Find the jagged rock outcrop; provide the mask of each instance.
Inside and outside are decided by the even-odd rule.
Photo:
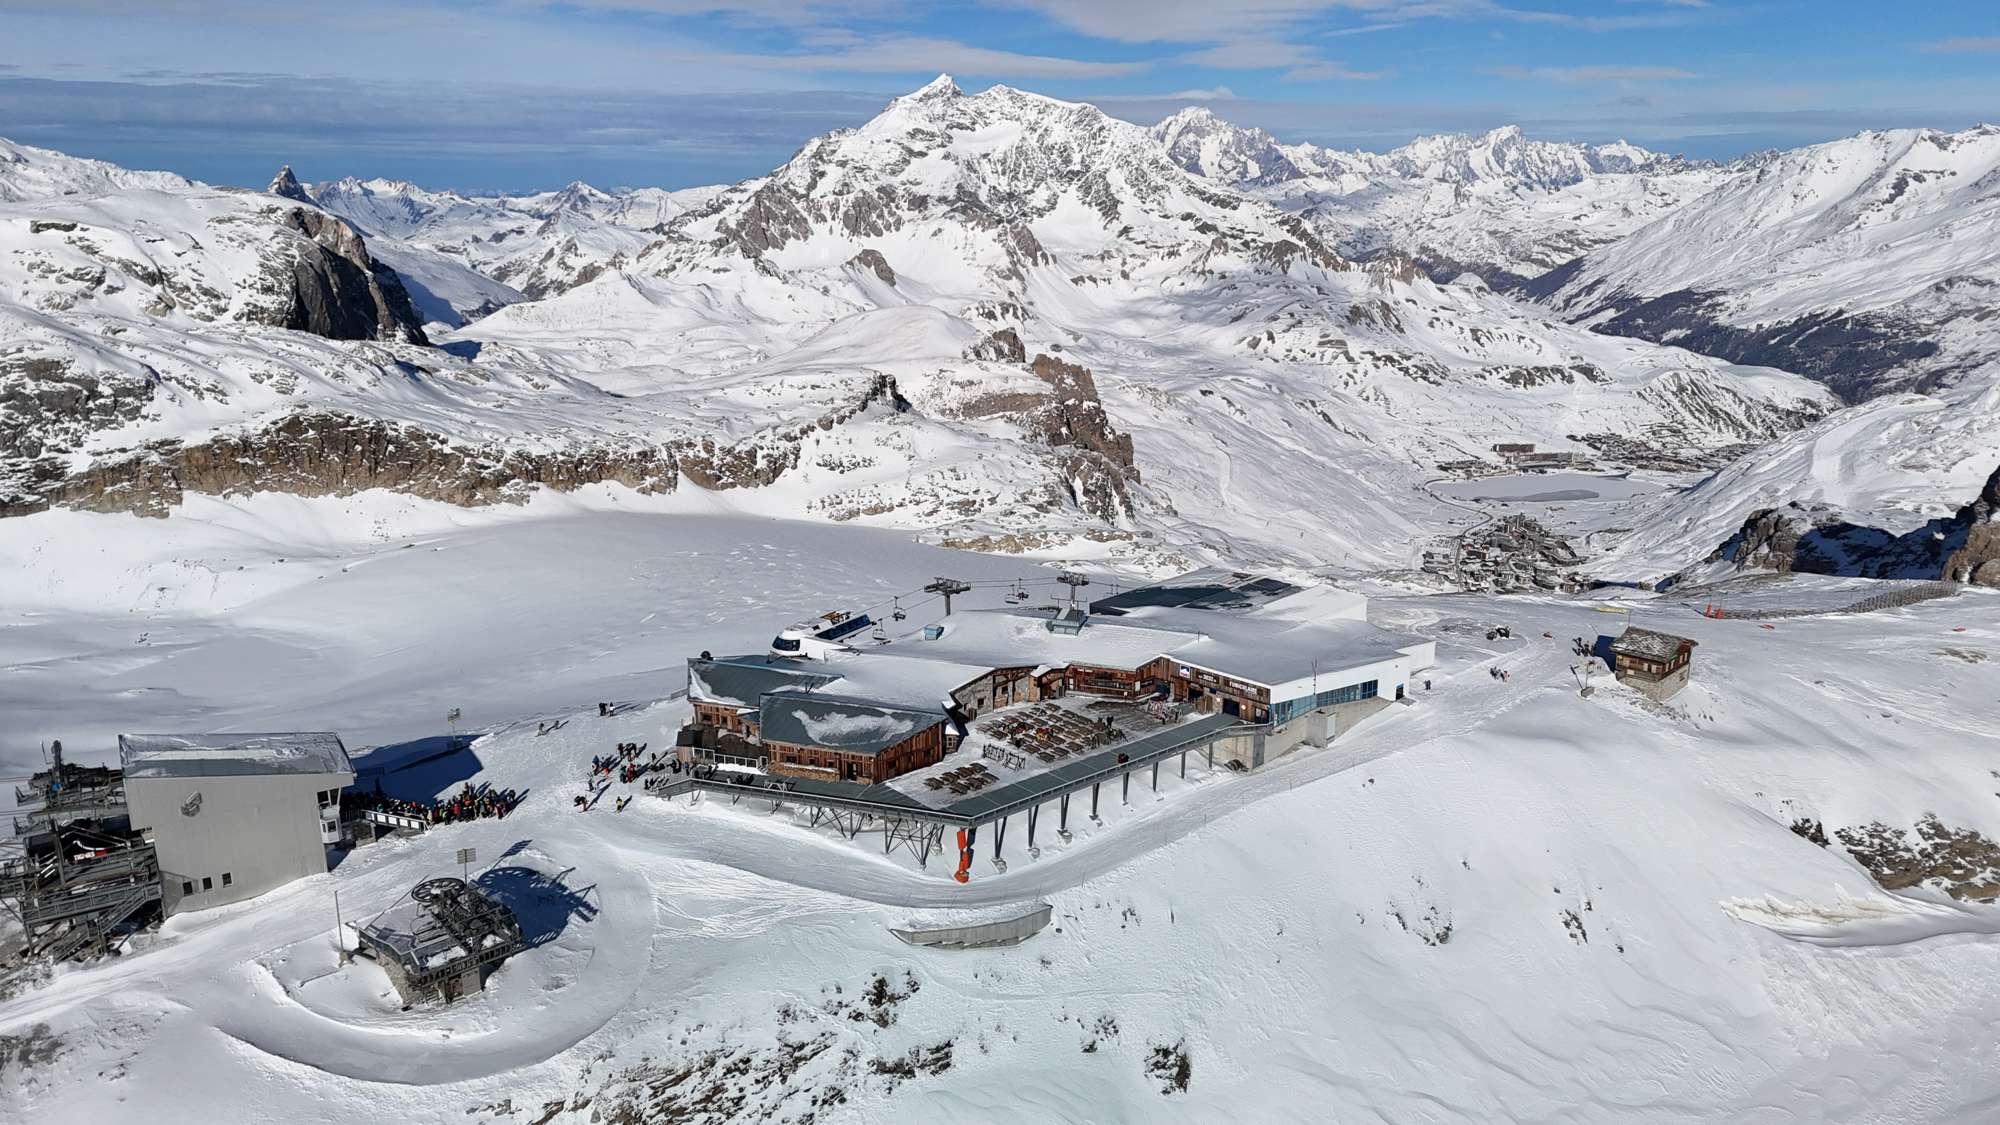
[[[851,267],[868,270],[874,273],[879,279],[892,286],[896,284],[896,274],[879,250],[872,248],[865,248],[853,256],[847,264]]]
[[[1049,403],[1028,416],[1026,425],[1059,452],[1058,467],[1072,498],[1078,505],[1108,523],[1129,516],[1131,509],[1129,486],[1141,479],[1134,465],[1132,437],[1115,430],[1109,420],[1089,370],[1042,353],[1036,356],[1030,368],[1051,387]]]
[[[1941,572],[1944,579],[2000,588],[2000,468],[1996,468],[1977,498],[1958,512],[1954,520],[1962,529],[1963,539],[1946,558]]]
[[[35,459],[52,452],[72,448],[92,433],[129,422],[136,418],[152,395],[153,383],[145,377],[107,371],[82,371],[60,358],[25,355],[0,355],[0,467],[15,459]]]
[[[1023,364],[1027,361],[1026,350],[1014,328],[1002,328],[989,333],[967,350],[966,355],[967,359]]]
[[[297,178],[289,165],[284,165],[266,189],[267,193],[307,204],[314,204],[314,201]]]
[[[1948,519],[1934,519],[1903,535],[1848,522],[1828,507],[1793,504],[1753,512],[1734,535],[1709,556],[1708,562],[1728,561],[1740,567],[1870,578],[1937,579],[2000,587],[2000,469],[1996,469],[1978,496]]]
[[[249,315],[259,322],[342,340],[395,340],[422,345],[429,344],[405,286],[395,272],[371,259],[361,236],[341,219],[316,209],[298,207],[279,215],[281,225],[303,237],[290,240],[291,259],[265,262],[267,278],[277,287],[281,299],[263,304]]]
[[[416,427],[321,410],[297,412],[245,432],[218,435],[200,442],[158,441],[123,456],[100,456],[82,470],[71,473],[61,457],[15,462],[12,473],[0,477],[0,517],[24,515],[56,507],[165,517],[187,491],[216,495],[272,491],[304,496],[346,495],[369,489],[384,489],[465,506],[524,501],[536,485],[567,492],[594,483],[618,483],[645,493],[673,492],[682,477],[701,488],[716,490],[769,485],[797,465],[802,442],[815,430],[828,430],[879,404],[901,411],[910,408],[891,377],[877,375],[856,400],[813,421],[728,445],[710,439],[604,442],[551,453],[495,443],[463,443]]]
[[[672,491],[677,481],[676,463],[665,449],[643,447],[542,453],[458,443],[418,428],[328,412],[301,412],[250,431],[188,444],[172,441],[153,444],[122,458],[101,458],[74,475],[47,481],[35,496],[0,497],[0,515],[20,515],[54,506],[165,517],[187,491],[218,495],[272,491],[304,496],[345,495],[375,487],[462,505],[479,505],[525,499],[532,484],[566,490],[610,480],[647,492]]]

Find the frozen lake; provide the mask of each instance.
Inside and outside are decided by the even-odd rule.
[[[1666,489],[1666,485],[1625,477],[1569,472],[1554,472],[1497,476],[1468,481],[1457,481],[1435,486],[1434,491],[1439,495],[1458,500],[1544,503],[1589,500],[1618,500],[1653,494]]]

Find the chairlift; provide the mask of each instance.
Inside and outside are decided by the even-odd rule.
[[[901,609],[899,599],[892,599],[892,619],[898,621],[906,620],[907,613]]]
[[[1013,584],[1013,588],[1007,596],[1007,600],[1014,603],[1025,602],[1030,596],[1024,585],[1018,581]]]

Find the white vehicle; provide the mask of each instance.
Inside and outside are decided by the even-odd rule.
[[[844,642],[869,627],[873,621],[865,614],[851,614],[841,611],[833,611],[783,630],[771,642],[771,654],[779,656],[813,659],[822,659],[835,652],[847,651],[852,647]]]

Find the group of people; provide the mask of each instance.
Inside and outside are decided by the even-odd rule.
[[[476,787],[468,782],[452,797],[431,801],[423,801],[393,798],[383,793],[379,782],[372,792],[344,792],[341,799],[344,806],[361,811],[377,811],[415,818],[428,825],[462,822],[485,818],[503,818],[519,804],[524,795],[511,788],[497,791],[485,782]]]
[[[573,797],[573,806],[579,811],[589,811],[608,788],[610,779],[615,778],[621,783],[629,785],[649,774],[670,769],[679,773],[682,767],[676,756],[664,751],[645,758],[647,743],[619,743],[613,755],[593,755],[588,782],[596,792]],[[617,800],[614,806],[615,811],[621,811],[634,799],[630,794]],[[602,787],[597,786],[601,778],[606,784]]]
[[[519,803],[521,795],[511,788],[497,791],[485,782],[476,787],[467,782],[458,793],[433,805],[434,823],[455,823],[487,818],[503,818]]]
[[[615,774],[621,783],[630,784],[648,772],[656,772],[664,767],[657,753],[651,760],[642,761],[641,757],[646,749],[646,743],[620,743],[612,756],[593,756],[591,775],[593,783],[601,775],[608,778]]]

